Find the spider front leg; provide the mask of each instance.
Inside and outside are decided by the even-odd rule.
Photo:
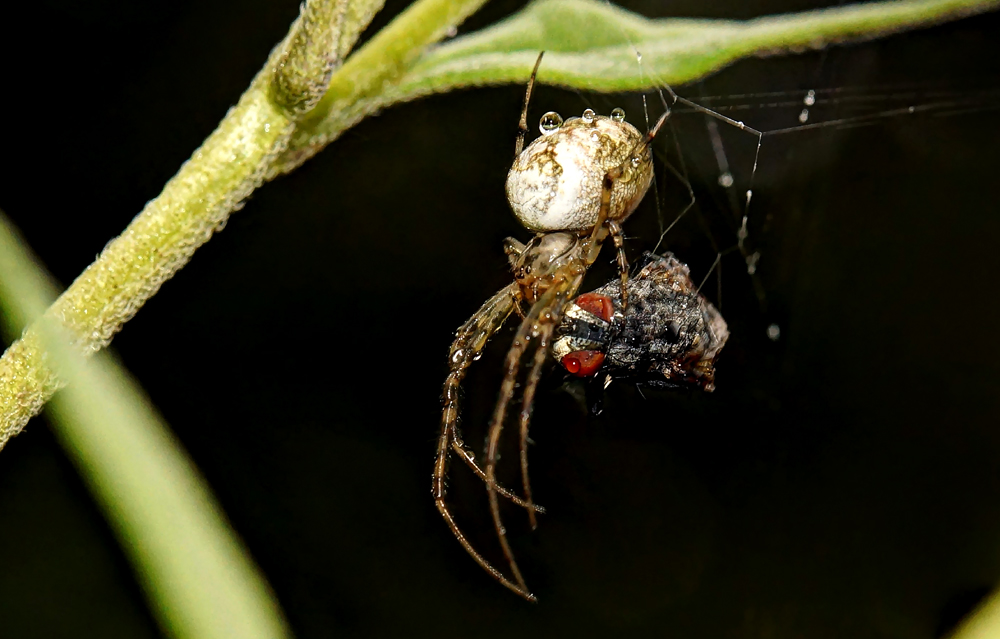
[[[628,289],[625,284],[628,284],[628,260],[625,256],[625,238],[622,232],[622,225],[611,219],[608,223],[608,231],[611,235],[611,241],[614,242],[615,248],[618,252],[618,271],[621,275],[622,281],[622,310],[628,309]]]
[[[608,229],[614,245],[617,251],[617,261],[619,269],[621,281],[621,303],[623,311],[628,305],[628,300],[627,285],[629,277],[629,265],[624,250],[624,243],[623,232],[621,226],[617,221],[612,220],[607,223]]]
[[[503,324],[512,311],[518,286],[512,284],[499,292],[487,301],[458,331],[450,352],[450,371],[444,386],[442,424],[434,470],[432,476],[432,493],[438,510],[461,545],[475,561],[501,583],[521,595],[520,589],[506,578],[473,548],[456,523],[445,501],[448,458],[452,449],[482,480],[487,481],[487,475],[476,463],[473,455],[465,448],[458,431],[460,388],[468,368],[479,355],[488,340]],[[496,486],[495,491],[519,505],[530,509],[533,514],[545,510],[526,502],[503,487]]]
[[[438,462],[433,476],[435,496],[445,494],[444,484],[445,474],[437,472],[443,458],[447,462],[448,445],[473,471],[481,480],[486,481],[485,473],[476,462],[474,454],[465,447],[458,428],[459,405],[461,385],[467,369],[478,357],[489,338],[499,329],[510,314],[511,304],[516,307],[518,295],[517,286],[512,284],[499,292],[489,300],[457,331],[455,340],[450,350],[451,369],[443,390],[442,438],[439,443]],[[543,514],[545,509],[536,505],[530,505],[506,488],[498,487],[498,492],[518,505]]]
[[[461,385],[468,368],[477,357],[488,340],[504,323],[512,310],[516,285],[512,284],[493,296],[458,330],[450,351],[450,371],[443,388],[443,400],[442,425],[436,461],[432,478],[432,491],[442,515],[453,525],[451,518],[443,501],[446,492],[445,485],[448,455],[453,442],[460,441],[457,431]],[[457,528],[453,527],[456,535],[463,539]],[[463,449],[462,459],[467,459]]]
[[[554,324],[550,322],[545,325],[544,329],[539,331],[538,343],[530,372],[527,378],[522,399],[522,409],[519,415],[519,430],[520,436],[519,443],[522,483],[525,499],[528,504],[533,504],[528,468],[528,460],[527,451],[529,426],[535,393],[541,377],[542,368],[549,350]],[[537,529],[537,520],[533,509],[528,509],[529,522],[532,530]]]
[[[621,280],[621,304],[624,311],[628,305],[628,292],[627,285],[629,277],[629,266],[624,250],[624,237],[622,227],[619,219],[608,219],[610,208],[611,195],[615,183],[622,175],[625,169],[624,165],[613,169],[606,174],[603,180],[598,221],[599,227],[595,229],[595,236],[600,227],[606,226],[608,235],[610,235],[617,253],[617,259]],[[658,120],[639,145],[645,151],[659,132],[670,114],[668,109]],[[630,157],[636,157],[634,153]]]
[[[503,243],[503,248],[504,252],[507,256],[512,268],[516,268],[518,261],[520,257],[526,249],[526,245],[515,238],[511,237],[506,237]],[[514,302],[514,310],[522,321],[525,319],[525,313],[522,307],[522,297],[519,289],[513,294]]]
[[[624,250],[624,237],[620,222],[609,218],[611,199],[615,181],[622,173],[621,168],[616,168],[606,174],[603,180],[597,223],[594,228],[589,239],[590,247],[586,257],[588,266],[595,261],[605,238],[610,235],[617,252],[617,259],[621,280],[621,301],[623,309],[627,307],[627,291],[626,286],[629,275],[629,266]]]
[[[528,133],[527,120],[528,107],[530,103],[533,87],[538,70],[545,52],[541,51],[538,56],[527,85],[522,110],[519,121],[518,132],[516,139],[515,150],[515,159],[523,151],[525,137]]]
[[[507,413],[507,406],[513,400],[521,360],[533,343],[535,349],[532,366],[525,384],[520,417],[520,445],[522,468],[522,474],[527,504],[531,504],[531,494],[527,471],[527,436],[533,400],[541,375],[541,370],[550,347],[552,335],[568,302],[579,289],[586,269],[577,260],[555,273],[551,285],[534,305],[520,326],[506,358],[504,379],[501,386],[499,399],[490,425],[485,468],[491,511],[499,541],[517,584],[515,591],[532,602],[536,599],[529,591],[506,538],[506,530],[502,523],[498,502],[499,487],[496,480],[496,469],[499,441]],[[529,509],[529,517],[534,525],[533,513]]]

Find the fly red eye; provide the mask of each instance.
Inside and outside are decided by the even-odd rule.
[[[594,293],[586,293],[577,297],[574,302],[580,308],[602,319],[607,322],[611,321],[614,310],[612,302],[610,298],[606,296]]]
[[[566,355],[562,358],[561,363],[568,372],[578,377],[589,377],[594,375],[600,367],[604,360],[605,356],[603,352],[590,350],[574,351]]]

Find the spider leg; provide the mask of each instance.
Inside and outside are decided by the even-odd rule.
[[[514,309],[519,318],[523,321],[526,316],[522,307],[520,303],[515,302]]]
[[[436,498],[435,501],[442,516],[445,520],[461,545],[474,560],[500,583],[517,594],[531,601],[536,601],[535,597],[510,581],[505,577],[474,549],[459,528],[451,514],[442,500]]]
[[[524,311],[522,302],[523,300],[523,296],[520,290],[515,290],[512,294],[512,299],[513,303],[514,311],[523,322],[526,316]]]
[[[446,489],[447,464],[453,440],[457,441],[457,423],[458,419],[460,386],[467,369],[480,353],[488,340],[502,325],[512,311],[514,296],[516,292],[516,284],[511,284],[492,297],[459,329],[451,350],[450,361],[451,369],[444,386],[444,405],[442,417],[442,425],[432,479],[432,491],[436,507],[461,545],[478,564],[504,586],[529,599],[533,599],[525,590],[507,579],[473,548],[456,523],[445,501]],[[493,495],[500,491],[493,485]]]
[[[527,504],[533,505],[528,469],[528,458],[527,454],[528,432],[534,397],[541,376],[542,368],[548,353],[550,340],[554,325],[550,322],[542,326],[538,338],[538,344],[530,371],[525,384],[522,400],[522,409],[519,416],[520,438],[520,458],[523,490]],[[537,522],[534,508],[528,508],[529,522],[533,530],[537,528]]]
[[[662,114],[653,127],[645,136],[643,144],[648,146],[658,134],[663,125],[671,114],[671,110],[668,110]]]
[[[621,280],[621,293],[622,307],[627,308],[627,285],[629,274],[629,266],[624,250],[624,240],[621,225],[617,220],[609,220],[610,205],[614,182],[621,175],[622,169],[619,167],[608,172],[603,179],[600,205],[597,222],[589,239],[590,245],[589,250],[586,254],[587,265],[591,264],[596,260],[602,245],[602,241],[610,234],[617,252],[617,259]]]
[[[597,221],[590,236],[586,241],[588,246],[584,253],[585,262],[588,267],[593,264],[599,254],[603,241],[609,233],[607,223],[610,210],[610,204],[614,181],[620,174],[620,169],[616,169],[605,175],[602,184],[601,198]]]
[[[482,470],[476,461],[474,456],[465,446],[456,428],[452,433],[451,444],[452,449],[458,454],[481,480],[485,482],[487,481],[485,472]],[[508,499],[517,505],[529,510],[533,519],[534,513],[545,514],[545,508],[536,504],[526,501],[513,493],[508,489],[498,484],[497,491],[500,495]]]
[[[528,131],[527,122],[527,112],[535,80],[544,52],[540,52],[535,64],[527,85],[525,97],[519,123],[515,147],[515,159],[520,155],[523,149],[525,137]]]
[[[507,255],[512,267],[514,267],[517,259],[524,251],[526,249],[526,245],[515,238],[511,237],[506,237],[503,242],[503,248],[505,255]]]
[[[617,261],[621,278],[621,302],[623,309],[628,307],[627,286],[629,276],[628,263],[624,250],[624,239],[622,229],[618,220],[609,220],[610,203],[614,182],[621,176],[625,169],[625,164],[613,169],[606,174],[603,180],[600,207],[597,224],[591,237],[592,245],[591,253],[595,260],[600,247],[600,241],[610,234],[617,253]],[[663,126],[670,114],[669,110],[662,114],[653,127],[630,155],[629,163],[642,146],[642,153],[646,151]]]
[[[607,224],[614,246],[617,251],[617,259],[621,280],[621,304],[623,309],[627,308],[628,303],[627,290],[626,286],[629,276],[629,265],[624,250],[624,242],[622,229],[620,224],[614,220],[609,220]]]
[[[499,440],[507,412],[507,407],[513,398],[521,360],[533,340],[543,362],[548,349],[548,337],[558,322],[568,301],[580,287],[585,269],[577,263],[575,270],[567,266],[565,272],[555,274],[554,281],[533,307],[519,328],[506,359],[506,372],[501,386],[499,399],[490,426],[487,448],[486,467],[487,487],[493,519],[500,544],[522,596],[534,600],[514,559],[499,512],[496,466]],[[533,396],[537,382],[531,384],[529,379],[530,396]],[[530,404],[525,404],[522,409],[530,412]]]
[[[503,242],[503,249],[508,258],[511,268],[515,268],[520,257],[526,249],[526,245],[515,238],[511,237],[507,237]],[[514,292],[514,310],[522,321],[525,315],[521,302],[522,297],[519,290]]]

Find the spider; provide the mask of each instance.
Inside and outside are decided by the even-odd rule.
[[[645,136],[626,121],[624,111],[616,109],[604,117],[587,108],[580,118],[563,119],[552,111],[540,118],[541,136],[525,148],[527,110],[541,58],[540,53],[528,82],[515,145],[515,159],[505,184],[508,201],[519,222],[537,234],[526,245],[510,237],[503,244],[514,274],[514,281],[489,299],[458,331],[450,350],[450,371],[444,385],[442,425],[431,483],[435,504],[456,538],[476,562],[506,587],[530,601],[536,600],[529,590],[509,547],[497,500],[501,496],[526,509],[532,529],[537,528],[536,513],[544,511],[533,502],[528,473],[527,444],[531,410],[542,369],[568,305],[575,296],[589,267],[594,263],[605,240],[610,236],[617,251],[622,307],[627,307],[628,265],[624,253],[621,223],[635,210],[653,180],[651,144],[670,112],[665,112]],[[523,319],[505,361],[505,374],[489,430],[484,468],[461,440],[458,428],[460,386],[471,363],[479,357],[487,341],[514,311]],[[445,502],[447,462],[453,451],[486,483],[494,526],[514,580],[510,580],[475,550],[458,527]],[[520,375],[522,360],[530,360],[518,417],[523,498],[496,483],[496,468],[499,441]]]
[[[626,308],[622,303],[621,283],[614,280],[595,290],[578,296],[570,302],[555,333],[551,349],[553,355],[572,376],[597,380],[598,373],[605,373],[603,389],[617,378],[655,387],[696,387],[711,392],[714,388],[715,362],[729,336],[727,325],[715,307],[702,296],[691,279],[688,267],[669,253],[661,256],[648,252],[643,255],[644,266],[626,284],[627,297],[632,301]],[[484,476],[471,453],[465,451],[459,438],[456,449],[477,473]],[[497,487],[500,494],[527,508],[531,506],[502,487]],[[544,512],[536,504],[535,512]]]

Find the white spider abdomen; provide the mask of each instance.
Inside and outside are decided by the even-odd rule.
[[[627,122],[603,116],[592,116],[588,118],[572,118],[561,126],[550,130],[534,141],[516,158],[507,178],[506,193],[514,214],[525,227],[536,232],[567,230],[585,231],[593,228],[598,220],[604,177],[612,174],[613,183],[608,219],[621,221],[633,211],[647,190],[652,178],[651,153],[641,134]]]

